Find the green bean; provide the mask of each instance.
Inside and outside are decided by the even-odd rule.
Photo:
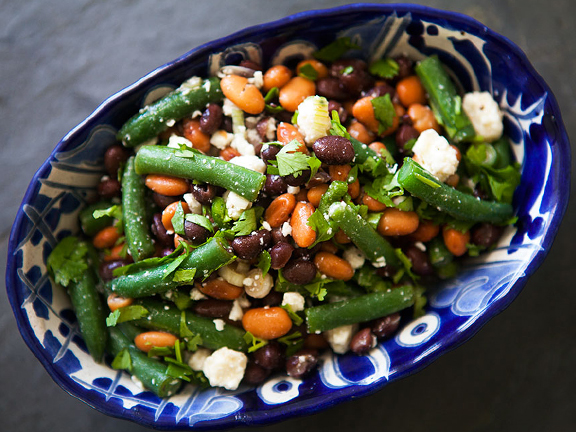
[[[437,56],[430,56],[415,66],[415,70],[422,84],[429,96],[431,106],[439,123],[443,125],[450,138],[456,142],[469,141],[475,136],[475,132],[471,122],[465,113],[461,110],[461,99],[458,95],[454,84],[444,69]]]
[[[248,346],[243,337],[245,332],[239,328],[231,325],[225,325],[222,331],[218,331],[212,319],[198,316],[189,311],[185,311],[186,323],[190,331],[199,335],[202,339],[201,345],[207,348],[215,350],[220,348],[225,347],[238,351],[247,352]],[[136,303],[143,306],[149,311],[149,315],[145,318],[134,321],[134,324],[146,328],[169,332],[176,335],[180,335],[180,327],[182,311],[178,310],[173,304],[152,299],[141,299]]]
[[[506,222],[513,216],[513,207],[509,204],[481,200],[457,190],[445,184],[440,182],[411,158],[405,158],[403,166],[398,172],[398,181],[403,188],[430,205],[436,208],[441,212],[447,213],[457,219],[462,220],[480,222],[488,222],[497,224]]]
[[[175,281],[171,274],[167,274],[174,260],[170,260],[169,262],[116,278],[107,283],[106,287],[108,291],[113,292],[123,297],[136,298],[159,294],[182,285],[190,284],[190,280]],[[177,269],[196,269],[196,278],[204,278],[208,276],[214,271],[234,259],[234,254],[231,252],[227,241],[220,237],[214,237],[203,245],[193,250],[179,265]]]
[[[410,306],[414,303],[414,291],[412,286],[408,285],[394,288],[387,292],[376,292],[345,300],[313,307],[305,309],[306,320],[309,333],[316,333],[347,325],[363,322],[385,316],[404,309]]]
[[[125,123],[117,134],[117,138],[123,142],[126,147],[133,147],[151,138],[155,137],[161,132],[169,128],[171,123],[179,120],[191,114],[197,110],[203,110],[208,103],[217,102],[223,98],[218,78],[211,78],[203,81],[202,85],[195,89],[179,88],[159,100],[144,108]]]
[[[186,178],[219,186],[236,193],[250,201],[255,200],[266,179],[264,175],[259,173],[217,158],[204,155],[198,152],[184,152],[164,146],[144,146],[137,152],[135,166],[138,174],[163,174]]]
[[[366,256],[368,260],[374,263],[384,263],[393,267],[398,267],[399,261],[393,247],[380,235],[372,227],[369,223],[365,220],[349,205],[343,202],[330,205],[329,216],[346,234],[352,241]]]
[[[167,365],[157,359],[151,358],[134,346],[131,341],[121,330],[125,324],[121,324],[117,327],[112,327],[108,329],[110,336],[109,347],[111,354],[115,356],[119,354],[122,350],[127,349],[130,355],[132,369],[130,373],[141,381],[144,387],[160,397],[167,397],[172,395],[178,391],[182,384],[181,380],[168,375],[167,372]]]
[[[145,196],[146,189],[144,184],[144,180],[137,174],[134,168],[134,157],[131,157],[126,164],[122,180],[122,213],[127,247],[134,261],[139,261],[152,255],[156,252],[153,240],[150,233],[150,228],[147,216],[147,208]]]
[[[104,354],[108,335],[105,322],[106,318],[105,311],[102,299],[96,288],[97,279],[92,269],[89,268],[77,282],[71,282],[67,288],[78,322],[81,334],[89,352],[96,362],[101,362]]]
[[[427,244],[427,248],[429,257],[431,264],[435,267],[441,267],[446,265],[452,262],[454,257],[446,247],[441,237],[436,237]]]
[[[94,218],[93,213],[96,210],[103,210],[112,206],[112,203],[105,201],[102,201],[95,203],[88,206],[81,211],[79,217],[81,228],[84,233],[89,236],[93,236],[106,227],[112,225],[114,218],[110,216],[103,216],[99,218]]]

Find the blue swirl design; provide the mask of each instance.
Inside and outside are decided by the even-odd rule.
[[[231,426],[234,420],[267,422],[266,409],[285,404],[282,408],[302,412],[313,408],[319,398],[333,402],[361,393],[358,389],[381,384],[425,362],[428,355],[454,341],[454,332],[463,332],[510,293],[512,286],[527,273],[533,259],[544,250],[543,243],[550,226],[558,195],[553,171],[551,142],[547,141],[546,111],[551,98],[540,86],[522,87],[500,69],[506,68],[487,34],[471,27],[472,34],[463,35],[448,22],[433,15],[397,10],[377,14],[352,8],[356,13],[335,15],[310,27],[286,30],[286,26],[272,27],[235,38],[234,43],[217,42],[201,63],[191,55],[191,68],[175,68],[156,74],[125,103],[153,100],[187,78],[183,73],[204,73],[199,64],[213,75],[223,66],[248,59],[261,63],[263,58],[269,58],[273,64],[294,62],[327,43],[327,36],[347,36],[363,47],[361,55],[369,59],[406,54],[417,59],[432,54],[439,55],[464,91],[484,90],[492,93],[504,111],[506,129],[512,140],[517,159],[525,162],[522,186],[517,193],[518,229],[508,229],[496,249],[486,256],[470,260],[457,278],[445,282],[430,296],[427,314],[404,328],[395,338],[377,346],[365,357],[327,353],[317,375],[304,381],[276,375],[258,388],[242,387],[233,393],[219,389],[199,390],[189,385],[179,394],[164,400],[138,388],[127,375],[92,361],[81,338],[68,298],[60,287],[52,286],[44,264],[46,258],[59,239],[78,230],[77,214],[93,194],[101,174],[104,150],[115,141],[114,116],[128,105],[115,106],[97,117],[99,123],[90,125],[89,133],[72,133],[63,140],[64,144],[40,173],[39,181],[31,187],[17,219],[20,223],[10,250],[16,282],[13,289],[22,313],[20,325],[26,326],[38,341],[26,341],[41,356],[46,367],[67,390],[112,414],[126,416],[143,424],[165,428]],[[274,44],[264,43],[271,35],[277,36]]]

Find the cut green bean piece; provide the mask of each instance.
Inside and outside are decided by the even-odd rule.
[[[368,260],[379,265],[389,265],[393,267],[398,267],[400,263],[393,247],[377,232],[372,227],[369,223],[365,220],[349,205],[343,202],[330,205],[329,216],[346,234],[352,241],[366,256]]]
[[[114,218],[110,216],[103,216],[99,218],[94,218],[93,213],[96,210],[103,210],[107,209],[113,205],[112,203],[105,201],[101,201],[96,203],[95,203],[88,206],[81,211],[79,217],[81,227],[83,232],[89,236],[93,236],[103,229],[112,225]]]
[[[486,222],[498,224],[507,222],[513,216],[513,209],[510,204],[486,201],[481,200],[457,190],[441,182],[411,158],[405,158],[403,166],[398,172],[398,181],[403,188],[430,205],[436,208],[441,212],[447,213],[456,219],[477,222]]]
[[[145,196],[146,189],[143,178],[137,174],[134,168],[134,157],[131,157],[126,164],[122,180],[122,210],[125,236],[128,249],[134,261],[139,261],[145,258],[149,257],[155,253],[155,248],[153,240],[151,236],[147,215],[147,208]]]
[[[217,158],[204,155],[199,152],[183,151],[163,146],[144,146],[137,152],[135,164],[138,174],[162,174],[191,179],[222,187],[238,194],[250,201],[255,201],[267,178],[262,174]]]
[[[448,250],[440,236],[433,238],[428,244],[427,249],[428,253],[431,264],[435,267],[441,267],[447,265],[453,261],[454,257],[452,253]]]
[[[167,129],[175,122],[191,114],[197,110],[203,111],[208,103],[221,101],[223,96],[221,91],[219,79],[214,77],[203,81],[196,89],[181,87],[155,102],[145,107],[125,123],[117,134],[117,138],[123,142],[126,147],[134,147],[145,141],[155,137],[161,132]]]
[[[366,294],[361,296],[346,300],[308,308],[305,311],[307,325],[309,333],[317,333],[336,328],[341,326],[359,323],[386,316],[412,306],[414,302],[414,291],[412,286],[408,285],[394,288],[387,292],[378,292]]]
[[[190,281],[186,279],[174,281],[173,262],[179,258],[175,258],[168,262],[158,266],[144,269],[135,273],[119,277],[108,282],[106,286],[107,290],[123,297],[136,298],[159,294],[182,285],[189,285]],[[227,241],[220,237],[215,237],[191,252],[178,266],[178,270],[196,269],[195,277],[203,279],[222,266],[232,261],[235,257],[231,251]]]
[[[151,391],[160,397],[167,397],[173,395],[180,389],[182,382],[180,379],[167,375],[168,366],[164,363],[156,359],[149,357],[133,345],[133,341],[126,336],[121,330],[123,324],[119,324],[118,328],[112,327],[108,329],[110,335],[109,348],[111,354],[115,356],[125,349],[129,351],[131,362],[131,374],[140,380],[145,388]]]
[[[71,282],[67,287],[74,309],[78,322],[81,334],[89,352],[96,362],[101,362],[104,354],[108,335],[105,321],[106,316],[102,299],[96,288],[97,280],[93,271],[89,268],[78,282]]]
[[[454,84],[444,69],[437,56],[431,56],[420,62],[415,66],[415,70],[422,84],[429,96],[431,105],[438,121],[445,129],[451,139],[456,142],[469,141],[476,135],[472,124],[470,120],[462,109],[462,104],[460,96],[458,95]]]
[[[248,346],[243,337],[245,333],[242,329],[236,327],[228,324],[220,331],[217,330],[213,320],[208,318],[198,316],[189,311],[185,311],[186,323],[190,331],[199,335],[202,339],[201,345],[207,348],[215,350],[225,347],[238,351],[247,352]],[[176,335],[180,335],[181,316],[182,311],[178,310],[173,304],[152,299],[142,299],[137,302],[149,311],[148,317],[132,322],[141,327],[169,332]]]

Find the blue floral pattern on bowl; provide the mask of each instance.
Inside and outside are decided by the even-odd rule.
[[[13,227],[10,242],[7,275],[8,294],[23,338],[58,384],[72,394],[105,413],[163,429],[203,429],[265,423],[318,410],[350,398],[372,392],[423,367],[448,350],[468,339],[488,320],[507,306],[545,257],[567,205],[570,161],[569,145],[554,96],[517,47],[469,17],[418,6],[357,4],[324,11],[305,12],[273,23],[257,26],[198,48],[155,71],[104,102],[89,118],[65,136],[32,180]],[[114,142],[117,128],[141,106],[168,91],[190,76],[213,74],[222,66],[246,58],[259,62],[292,64],[335,38],[347,36],[363,48],[359,55],[369,59],[406,54],[415,59],[437,53],[465,91],[482,90],[491,92],[504,111],[506,132],[511,138],[516,158],[523,163],[522,183],[515,195],[518,222],[515,228],[508,228],[493,253],[469,259],[456,278],[441,283],[431,296],[426,315],[405,325],[394,338],[378,345],[366,356],[325,354],[317,372],[303,381],[278,374],[256,388],[242,386],[234,392],[217,389],[199,390],[190,385],[166,400],[140,389],[127,374],[93,363],[80,336],[70,302],[63,289],[50,282],[44,261],[59,239],[78,231],[77,214],[90,198],[103,171],[102,158],[105,149]]]

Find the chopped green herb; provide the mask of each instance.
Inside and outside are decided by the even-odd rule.
[[[176,282],[192,282],[196,273],[196,268],[191,268],[193,269],[186,269],[176,270],[174,274],[174,276],[172,280]]]
[[[175,233],[181,235],[185,235],[184,224],[184,219],[185,215],[181,202],[178,202],[174,215],[171,220],[174,230]]]
[[[234,236],[241,236],[248,235],[254,231],[256,231],[264,210],[261,206],[257,206],[244,211],[239,218],[228,232],[230,234]]]
[[[266,345],[269,341],[255,337],[252,333],[248,332],[246,332],[243,338],[244,338],[245,342],[251,346],[248,349],[248,353],[251,353],[261,348]]]
[[[269,103],[272,100],[278,97],[279,93],[279,88],[277,87],[273,87],[267,92],[264,98],[265,103]]]
[[[353,43],[349,37],[343,37],[337,39],[331,43],[325,46],[313,54],[314,57],[319,60],[329,62],[333,62],[337,60],[341,57],[348,51],[352,49],[360,49],[361,47]]]
[[[215,232],[212,224],[209,219],[205,216],[200,215],[198,214],[190,213],[185,215],[185,220],[189,222],[194,223],[206,229],[211,232]]]
[[[293,321],[294,325],[298,326],[303,323],[303,319],[295,312],[294,312],[289,304],[285,304],[287,305],[282,305],[281,308],[285,310],[288,314],[292,321]]]
[[[395,251],[396,255],[399,259],[403,265],[403,268],[398,270],[398,271],[393,277],[393,281],[395,284],[399,282],[405,274],[409,276],[413,281],[417,281],[420,277],[412,272],[412,263],[410,260],[403,252],[400,248],[396,248]]]
[[[386,58],[377,60],[369,66],[369,70],[370,74],[386,79],[391,79],[395,77],[398,73],[399,69],[399,64],[394,60],[390,58]]]
[[[143,270],[161,265],[169,262],[179,255],[184,250],[187,245],[182,241],[179,246],[170,255],[163,257],[155,257],[142,260],[138,262],[134,263],[114,269],[113,276],[116,277],[123,276],[129,274],[136,273]]]
[[[300,68],[298,72],[298,76],[314,81],[318,78],[318,73],[314,67],[311,64],[307,63]]]
[[[78,282],[84,275],[88,268],[88,263],[86,257],[89,251],[89,244],[76,237],[71,237],[65,238],[59,242],[50,254],[47,260],[47,267],[49,272],[53,275],[55,282],[65,287],[71,282]]]
[[[148,357],[159,357],[172,356],[174,353],[174,349],[171,347],[159,347],[153,346],[148,352]]]
[[[298,177],[302,172],[310,167],[307,159],[311,158],[298,150],[302,144],[295,140],[294,140],[284,146],[276,156],[276,161],[271,161],[272,165],[268,166],[268,174],[278,174],[282,176],[294,175],[294,177]],[[274,166],[276,167],[278,172],[272,172],[275,170],[269,170]]]
[[[226,204],[225,200],[221,197],[214,197],[212,204],[211,213],[215,223],[220,228],[225,229],[228,225],[228,223],[232,220],[227,213]]]
[[[111,364],[112,368],[116,370],[126,370],[132,373],[132,362],[130,354],[127,348],[125,348],[117,354],[113,360]]]
[[[285,353],[288,357],[294,354],[302,348],[304,344],[304,340],[300,331],[296,331],[285,336],[278,339],[278,343],[279,342],[287,346],[286,353]]]
[[[269,252],[265,250],[260,254],[259,259],[257,266],[261,269],[262,273],[262,277],[264,277],[268,272],[270,268],[271,264],[271,257]]]
[[[340,74],[345,76],[350,74],[353,73],[354,69],[350,64],[349,66],[345,67],[340,73]]]
[[[375,116],[379,123],[378,134],[381,134],[386,130],[392,126],[395,115],[396,117],[396,112],[391,100],[389,94],[374,98],[371,101],[374,111]]]
[[[94,209],[93,216],[96,219],[106,216],[113,217],[113,218],[118,220],[122,220],[122,206],[120,205],[113,205],[107,209],[95,210]]]
[[[138,305],[131,305],[116,309],[110,313],[106,320],[107,327],[112,327],[120,323],[140,319],[146,317],[149,313],[147,309],[142,306]]]

